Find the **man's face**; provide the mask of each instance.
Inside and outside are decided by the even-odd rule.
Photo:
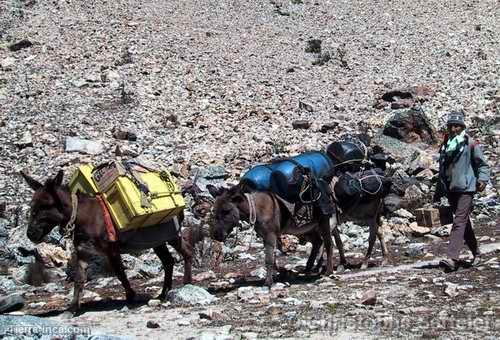
[[[450,135],[452,137],[460,134],[464,129],[465,128],[461,125],[457,124],[448,124],[448,131]]]

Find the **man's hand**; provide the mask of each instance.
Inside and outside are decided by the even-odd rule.
[[[480,192],[484,191],[484,190],[486,187],[486,183],[482,181],[478,181],[477,186],[477,190]]]

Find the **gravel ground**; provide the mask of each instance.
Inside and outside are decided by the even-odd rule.
[[[417,101],[435,127],[440,129],[448,111],[464,109],[471,132],[483,142],[493,170],[493,186],[500,181],[499,146],[500,61],[499,57],[500,7],[497,0],[469,1],[311,1],[307,0],[243,1],[69,1],[4,0],[0,2],[0,203],[6,204],[10,244],[23,238],[30,191],[18,174],[22,168],[41,180],[61,167],[68,174],[81,163],[102,161],[117,157],[117,147],[125,157],[165,164],[177,175],[181,184],[192,176],[196,168],[213,164],[222,165],[234,181],[250,164],[325,146],[343,134],[371,129],[375,134],[396,111],[379,99],[386,91],[424,87],[428,93]],[[218,302],[207,307],[138,306],[125,308],[117,280],[106,289],[95,288],[96,282],[90,282],[85,313],[69,322],[76,325],[102,328],[120,335],[132,335],[143,339],[169,334],[173,338],[206,337],[330,338],[402,338],[498,337],[498,251],[488,253],[484,267],[446,275],[434,268],[414,269],[405,267],[424,259],[397,256],[395,271],[312,279],[282,278],[291,284],[251,302],[238,298],[239,285],[256,287],[252,294],[258,296],[259,282],[247,281],[247,273],[258,267],[262,252],[256,248],[255,260],[224,263],[221,273],[199,282],[219,297]],[[58,320],[67,300],[67,284],[58,294],[32,288],[28,303],[48,302],[30,307],[23,312],[44,315]],[[96,152],[67,152],[66,138],[76,137],[95,142],[103,149]],[[479,231],[488,243],[499,242],[492,225],[499,223],[494,214],[485,215],[487,224]],[[133,283],[151,295],[162,282],[133,279]],[[374,306],[359,304],[368,289],[373,288],[378,298]],[[117,129],[137,134],[136,142],[115,137]],[[321,52],[308,52],[309,40],[321,39]],[[435,256],[444,253],[442,239],[427,250]],[[292,254],[294,265],[305,258],[305,251]],[[297,120],[307,120],[308,129],[292,128]],[[159,328],[146,328],[146,321],[157,321]],[[25,38],[27,47],[14,51]],[[220,286],[220,282],[232,279],[235,283]],[[323,125],[334,126],[324,133]]]

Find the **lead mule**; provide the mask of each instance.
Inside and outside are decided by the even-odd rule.
[[[106,257],[125,290],[127,302],[133,301],[136,295],[127,278],[121,256],[122,250],[127,248],[126,241],[110,241],[107,235],[106,227],[101,206],[96,198],[83,194],[72,195],[68,187],[62,185],[63,177],[62,169],[54,178],[48,178],[44,185],[21,171],[22,176],[34,191],[31,202],[31,208],[27,232],[28,238],[34,243],[40,243],[44,238],[54,227],[59,226],[59,234],[71,237],[76,257],[76,272],[74,284],[74,295],[69,310],[74,313],[80,308],[80,298],[86,279],[86,271],[91,253],[96,252]],[[152,248],[162,263],[164,274],[164,282],[162,290],[158,298],[164,301],[167,293],[172,287],[174,260],[165,243],[161,244]],[[167,242],[182,255],[184,262],[184,283],[190,283],[192,279],[191,271],[192,263],[192,252],[190,246],[178,235]],[[77,207],[76,212],[73,207]],[[182,222],[182,216],[179,217]]]

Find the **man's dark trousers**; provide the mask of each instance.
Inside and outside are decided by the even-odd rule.
[[[448,248],[448,257],[455,260],[459,260],[459,255],[465,241],[466,244],[474,256],[479,255],[479,251],[476,238],[471,223],[470,216],[473,209],[473,199],[474,193],[449,192],[448,196],[448,200],[453,211],[454,215],[453,225],[451,231]]]

